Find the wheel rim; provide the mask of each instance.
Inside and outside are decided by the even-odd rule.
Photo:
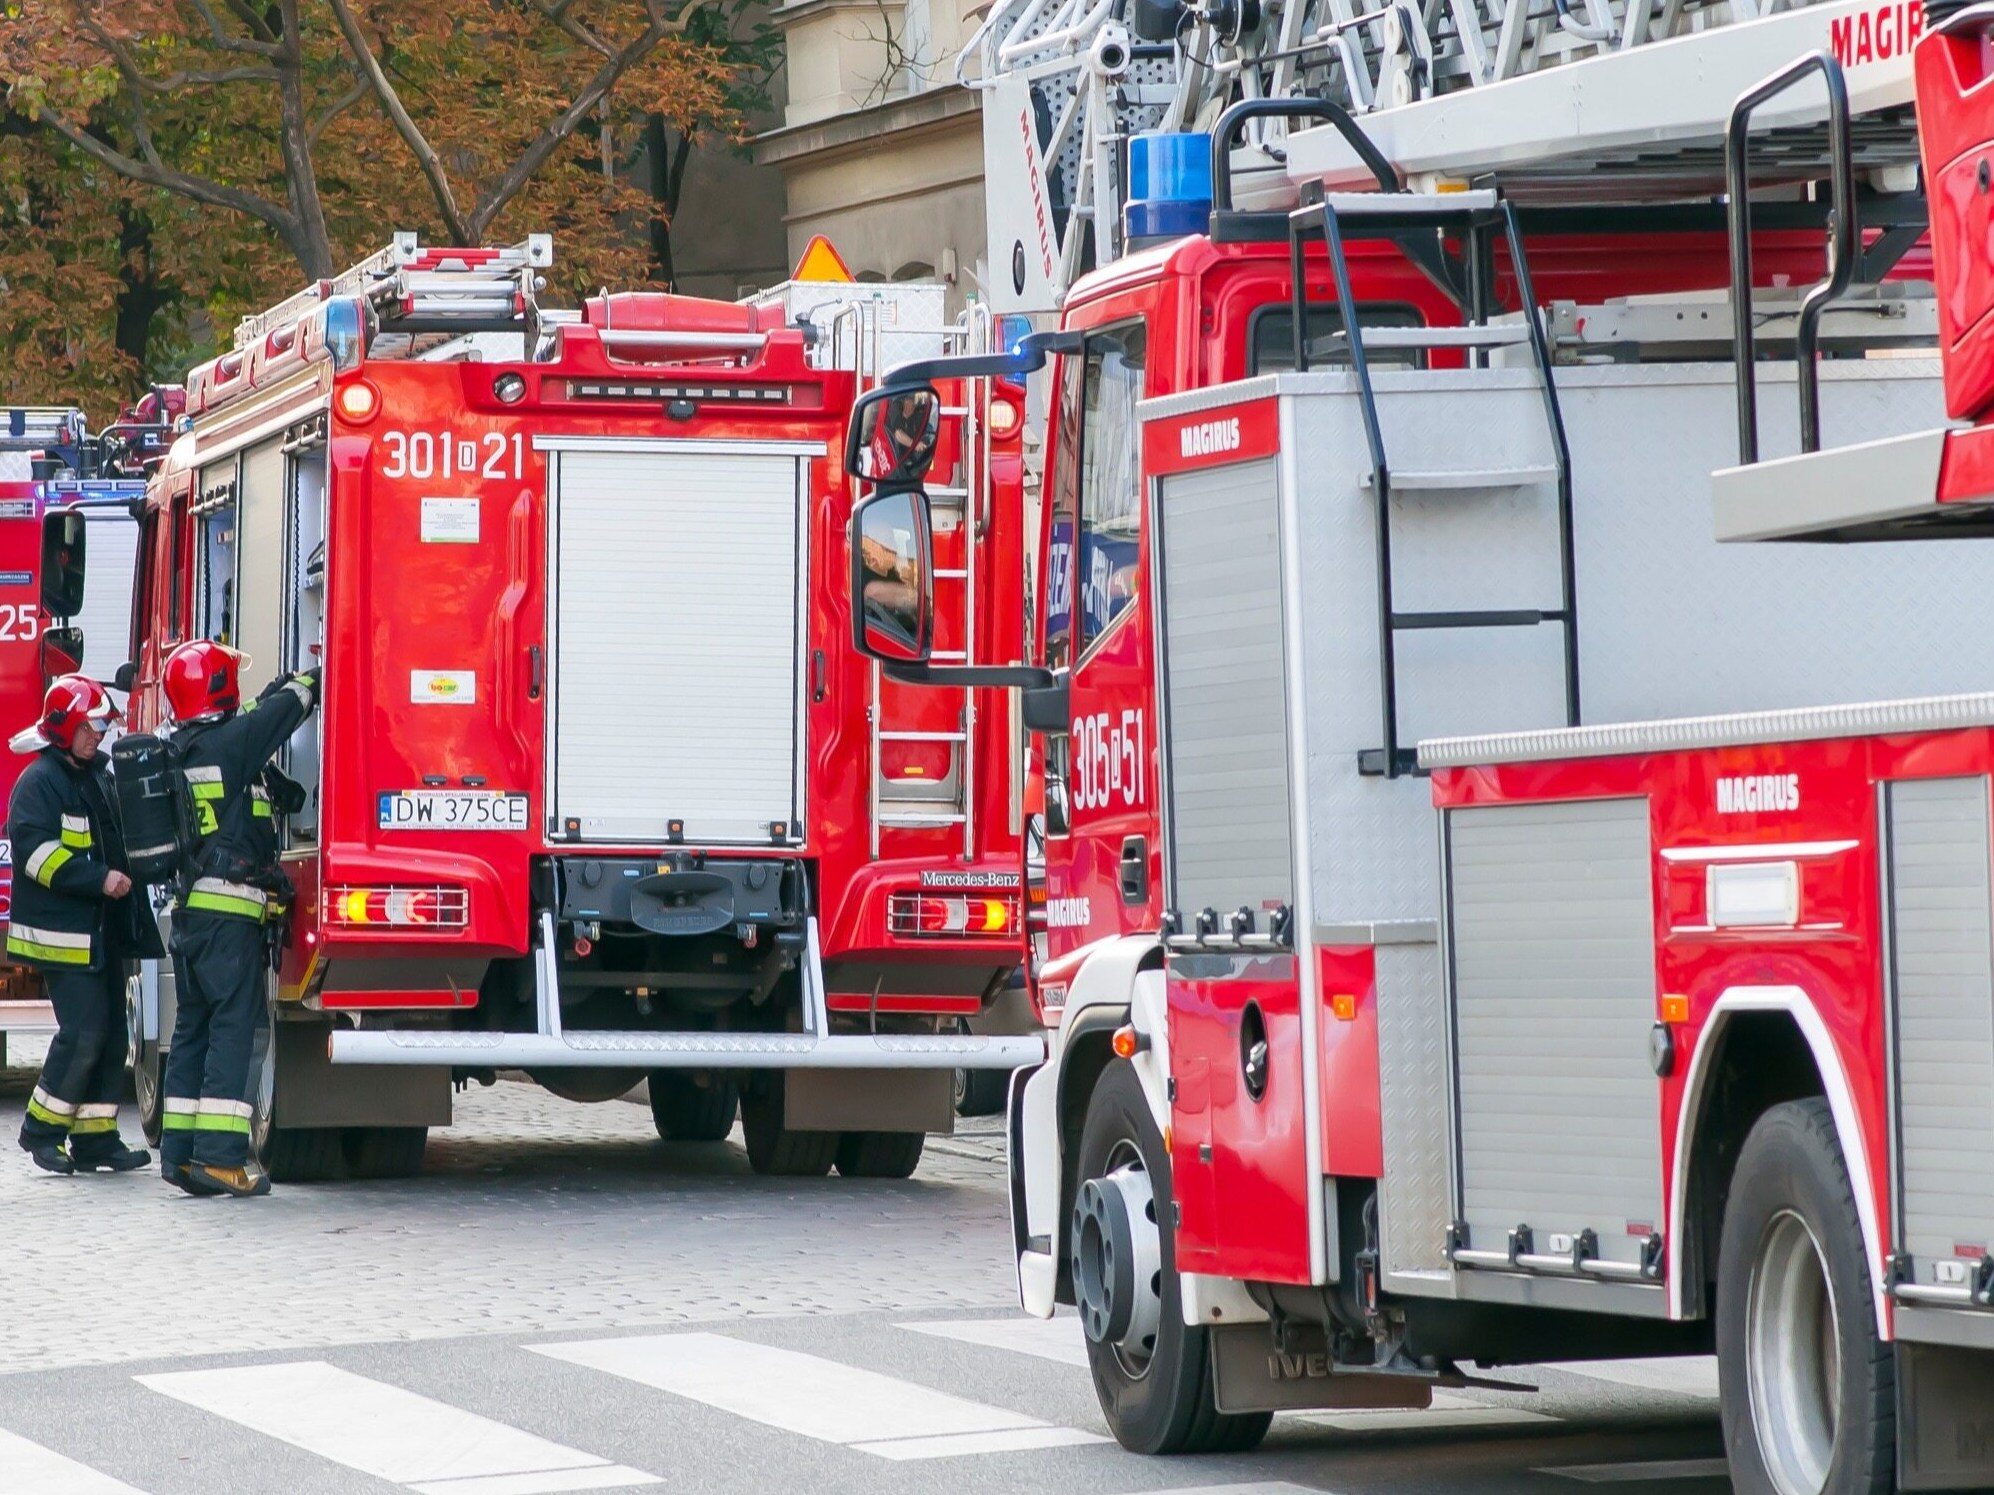
[[[1112,1150],[1102,1176],[1085,1181],[1076,1202],[1072,1234],[1072,1276],[1084,1326],[1089,1340],[1112,1351],[1129,1380],[1142,1380],[1150,1367],[1162,1318],[1162,1254],[1154,1191],[1145,1160],[1133,1142],[1123,1141]]]
[[[153,1066],[146,1062],[146,1048],[142,1038],[143,1006],[143,976],[137,973],[128,976],[126,987],[126,1015],[128,1035],[127,1065],[132,1078],[135,1099],[142,1116],[151,1117],[159,1105],[158,1078]]]
[[[1825,1487],[1835,1447],[1840,1362],[1836,1310],[1821,1249],[1806,1221],[1791,1211],[1782,1211],[1768,1224],[1753,1267],[1747,1311],[1746,1357],[1750,1400],[1756,1441],[1769,1476],[1780,1495],[1815,1495]]]

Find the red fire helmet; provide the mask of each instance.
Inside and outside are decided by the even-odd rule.
[[[33,727],[17,735],[10,744],[17,752],[39,751],[43,746],[53,745],[66,752],[72,750],[79,725],[87,721],[102,731],[116,721],[117,713],[106,691],[96,681],[84,676],[72,674],[58,677],[46,689],[40,718]]]
[[[162,671],[162,685],[173,720],[183,724],[219,716],[240,708],[239,675],[243,654],[213,640],[198,639],[181,644],[167,656]]]

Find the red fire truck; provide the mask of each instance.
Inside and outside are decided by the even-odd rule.
[[[293,668],[324,670],[323,709],[283,754],[311,800],[285,827],[284,867],[299,891],[272,991],[255,1145],[277,1179],[400,1175],[419,1167],[428,1128],[450,1120],[452,1084],[519,1069],[561,1096],[608,1100],[647,1076],[660,1133],[689,1141],[725,1137],[739,1109],[753,1166],[766,1173],[906,1176],[928,1131],[949,1128],[952,1071],[1037,1060],[1042,1040],[959,1032],[998,994],[1020,959],[1019,794],[1012,721],[970,697],[896,688],[847,645],[845,522],[852,498],[836,457],[854,394],[883,358],[976,345],[978,323],[941,327],[940,287],[796,282],[740,306],[650,292],[599,296],[567,314],[538,305],[552,246],[543,235],[506,249],[433,249],[405,235],[355,269],[243,322],[231,351],[189,374],[185,431],[151,482],[142,515],[131,720],[146,729],[161,721],[160,661],[179,640],[213,636],[249,654],[246,689]],[[965,663],[1022,656],[1022,620],[988,579],[1018,567],[1020,404],[980,386],[915,435],[946,472],[943,603],[919,623],[932,647]],[[171,973],[160,973],[160,1000],[141,1025],[138,1089],[150,1125],[171,1030]]]
[[[100,433],[90,433],[83,411],[69,407],[0,407],[0,714],[9,735],[35,721],[48,679],[77,668],[107,680],[128,647],[130,589],[136,536],[131,507],[143,496],[143,469],[160,454],[164,426],[149,408]],[[4,1060],[8,1034],[53,1033],[53,1014],[34,972],[0,961],[0,1060]],[[79,535],[87,535],[99,575],[86,600],[72,582],[63,596],[62,562]],[[0,923],[6,919],[11,899],[11,850],[0,837]],[[0,753],[0,800],[9,794],[27,758]],[[49,515],[66,516],[45,526]]]
[[[1951,415],[1984,418],[1989,402],[1986,247],[1990,27],[1984,10],[1890,22],[1833,3],[1575,59],[1500,83],[1501,114],[1471,80],[1391,99],[1376,132],[1422,166],[1487,153],[1477,181],[1426,192],[1334,101],[1241,103],[1214,130],[1208,230],[1136,252],[1075,282],[1057,331],[1003,363],[924,362],[890,374],[882,401],[940,375],[1052,364],[1054,414],[1036,586],[1043,669],[1013,675],[1046,745],[1048,956],[1033,974],[1052,1038],[1048,1063],[1014,1080],[1009,1121],[1020,1291],[1030,1313],[1076,1303],[1104,1416],[1125,1446],[1155,1452],[1249,1448],[1281,1408],[1418,1405],[1503,1363],[1716,1352],[1733,1481],[1747,1491],[1987,1488],[1994,1476],[1982,1405],[1994,1334],[1994,1212],[1979,1155],[1994,1097],[1993,698],[1994,649],[1972,627],[1994,564],[1975,541],[1994,509],[1983,428],[1942,431],[1941,336]],[[1327,121],[1287,135],[1280,155],[1301,199],[1273,216],[1234,208],[1237,128],[1276,111]],[[1915,167],[1922,127],[1941,300],[1921,300],[1927,210]],[[1909,112],[1909,40],[1924,22],[1918,104]]]

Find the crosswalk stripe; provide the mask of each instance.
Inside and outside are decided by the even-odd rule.
[[[914,1459],[1023,1450],[1105,1441],[1094,1434],[1050,1425],[1026,1415],[960,1398],[917,1384],[807,1354],[711,1333],[690,1332],[526,1347],[536,1353],[620,1377],[791,1433],[887,1458]]]
[[[425,1495],[539,1495],[660,1483],[659,1478],[550,1441],[404,1389],[347,1372],[320,1360],[138,1376],[141,1385],[332,1461]]]
[[[994,1319],[908,1322],[898,1325],[902,1329],[979,1346],[1015,1352],[1085,1369],[1088,1365],[1083,1333],[1077,1318],[1064,1315],[1047,1320],[1021,1315]]]
[[[1728,1466],[1723,1458],[1680,1460],[1545,1467],[1534,1472],[1585,1483],[1606,1483],[1721,1478],[1728,1474]]]
[[[1717,1366],[1715,1356],[1688,1356],[1668,1358],[1557,1362],[1537,1367],[1633,1388],[1716,1400],[1719,1393]]]
[[[131,1486],[11,1432],[0,1430],[0,1490],[30,1492],[36,1495],[144,1495]]]

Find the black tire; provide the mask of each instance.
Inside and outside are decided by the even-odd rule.
[[[1131,1451],[1147,1454],[1194,1454],[1244,1451],[1259,1445],[1271,1422],[1271,1413],[1223,1414],[1215,1406],[1208,1329],[1184,1325],[1171,1230],[1160,1225],[1162,1310],[1150,1358],[1138,1373],[1130,1369],[1113,1346],[1086,1343],[1091,1370],[1102,1411],[1119,1444]],[[1133,1146],[1149,1176],[1158,1222],[1171,1219],[1171,1185],[1167,1155],[1137,1076],[1126,1060],[1109,1063],[1090,1097],[1078,1152],[1076,1183],[1105,1175],[1110,1157]]]
[[[1745,1141],[1728,1194],[1717,1263],[1716,1331],[1723,1430],[1734,1488],[1746,1495],[1867,1495],[1892,1490],[1895,1482],[1894,1360],[1878,1335],[1860,1218],[1828,1104],[1814,1098],[1774,1106],[1759,1119]],[[1762,1446],[1761,1425],[1775,1429],[1773,1448]],[[1769,1331],[1769,1323],[1788,1327],[1785,1336]],[[1814,1456],[1791,1451],[1812,1444]]]
[[[128,1061],[133,1100],[144,1136],[152,1146],[160,1145],[163,1128],[164,1057],[157,1042],[140,1040],[142,1016],[140,976],[135,972],[127,978],[127,1012]]]
[[[421,1172],[429,1128],[420,1126],[345,1127],[343,1138],[344,1159],[351,1177],[358,1179],[398,1179],[416,1176]]]
[[[342,1128],[281,1128],[271,1127],[261,1151],[262,1167],[273,1183],[306,1183],[330,1181],[341,1176],[345,1169],[344,1137]]]
[[[847,1177],[906,1179],[914,1173],[922,1156],[926,1138],[923,1132],[854,1132],[842,1134],[836,1149],[836,1166],[840,1175]]]
[[[778,1082],[741,1097],[741,1121],[750,1165],[758,1175],[788,1177],[823,1177],[834,1164],[841,1134],[832,1132],[800,1132],[783,1128],[783,1092]]]
[[[967,1118],[1001,1113],[1006,1106],[1009,1072],[1002,1070],[979,1069],[954,1071],[954,1108],[957,1116]]]
[[[650,1109],[660,1139],[687,1142],[720,1142],[730,1136],[739,1106],[739,1087],[732,1078],[710,1078],[703,1084],[685,1072],[661,1070],[651,1072],[648,1083]]]

